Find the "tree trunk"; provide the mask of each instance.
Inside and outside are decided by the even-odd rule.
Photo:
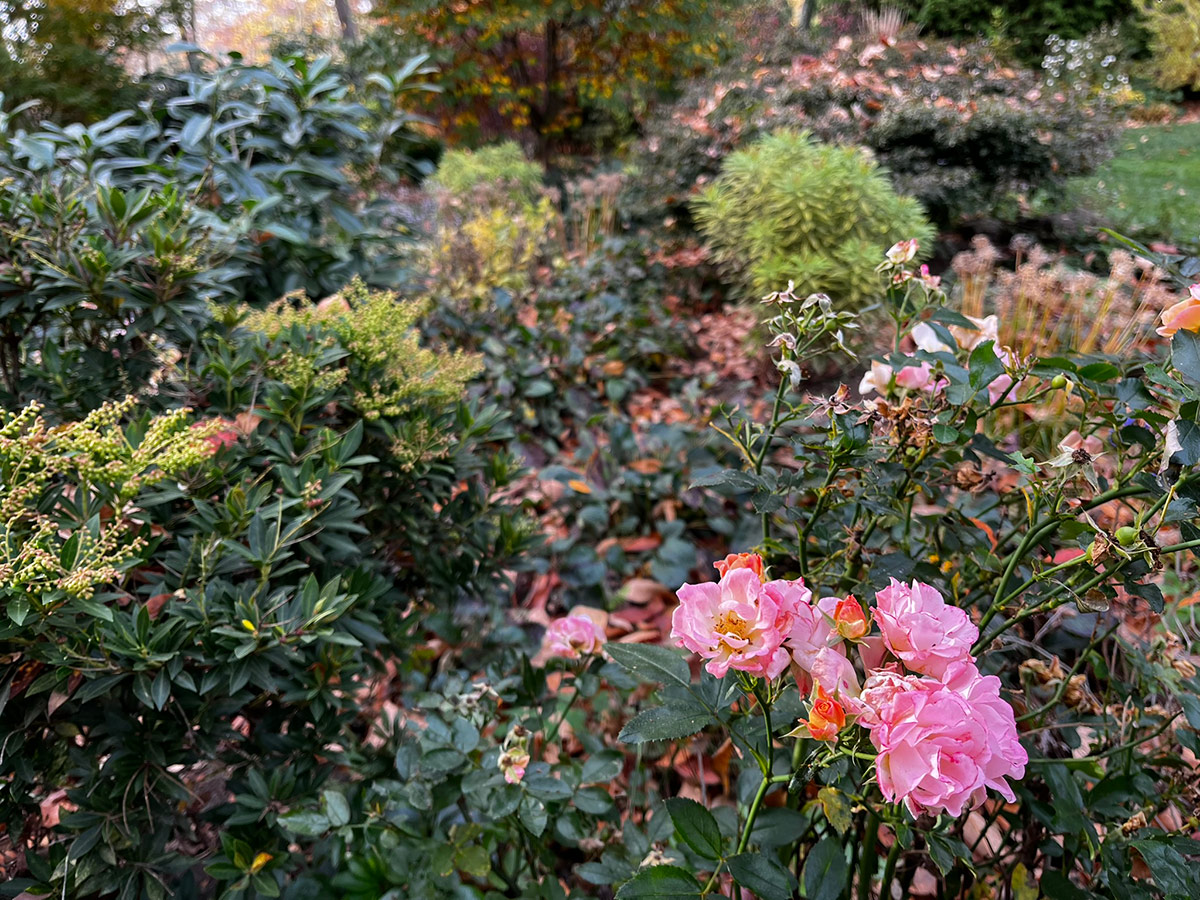
[[[356,42],[358,37],[356,24],[354,20],[354,14],[350,4],[350,0],[334,0],[335,7],[341,27],[343,39],[347,42],[352,43]]]
[[[811,33],[812,22],[816,9],[816,4],[815,0],[804,0],[803,6],[799,15],[800,20],[799,25],[802,32],[806,34]]]

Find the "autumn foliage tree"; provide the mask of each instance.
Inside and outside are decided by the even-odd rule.
[[[517,133],[532,134],[543,157],[557,144],[577,136],[584,127],[598,120],[634,116],[655,94],[712,63],[721,53],[722,45],[715,13],[724,0],[419,0],[380,0],[374,10],[381,23],[402,38],[430,47],[441,72],[442,95],[430,98],[430,109],[451,136],[470,141]]]

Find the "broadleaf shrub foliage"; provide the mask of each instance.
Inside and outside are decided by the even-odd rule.
[[[423,307],[357,284],[316,312],[312,307],[252,313],[227,336],[217,335],[160,389],[204,398],[212,419],[191,428],[184,410],[138,419],[132,398],[52,430],[31,409],[5,422],[5,501],[12,515],[4,570],[2,647],[23,665],[9,674],[2,722],[5,781],[0,816],[26,853],[31,884],[62,885],[70,894],[158,891],[164,879],[175,884],[196,861],[175,849],[220,832],[221,852],[205,860],[211,877],[271,897],[279,892],[276,876],[296,868],[277,818],[287,806],[318,795],[337,767],[359,758],[359,700],[345,688],[371,673],[375,648],[404,646],[420,620],[415,611],[444,596],[479,596],[499,579],[502,562],[528,545],[528,532],[491,500],[516,467],[476,456],[478,442],[497,438],[501,415],[463,404],[462,390],[476,363],[467,356],[434,353],[415,342]],[[29,805],[61,796],[61,826],[72,838],[37,849],[44,830]],[[379,565],[387,550],[415,560],[408,574]],[[384,506],[389,496],[404,506],[398,515]],[[396,603],[402,588],[410,605]]]

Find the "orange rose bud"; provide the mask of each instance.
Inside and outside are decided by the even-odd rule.
[[[731,571],[744,568],[751,569],[761,581],[764,577],[764,564],[760,555],[753,553],[728,554],[725,560],[714,562],[714,566],[722,578]]]
[[[816,696],[813,700],[806,725],[809,733],[813,739],[821,741],[836,741],[838,733],[845,727],[846,721],[845,711],[841,704],[830,696],[819,684],[816,689]]]
[[[837,602],[834,615],[835,626],[838,633],[847,640],[856,640],[866,636],[870,629],[870,625],[861,605],[852,594]]]

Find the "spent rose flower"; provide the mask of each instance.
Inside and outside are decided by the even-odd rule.
[[[1200,283],[1192,285],[1189,289],[1189,297],[1165,310],[1161,315],[1163,324],[1156,330],[1160,336],[1169,337],[1181,330],[1196,332],[1200,331]]]
[[[981,676],[973,663],[966,661],[950,665],[943,680],[928,677],[904,676],[894,671],[874,673],[867,681],[856,707],[878,753],[877,778],[884,797],[890,801],[902,801],[913,815],[944,810],[954,817],[982,803],[991,787],[1011,802],[1016,799],[1006,779],[1023,777],[1028,754],[1020,744],[1012,709],[999,695],[1000,681],[993,676]]]
[[[523,747],[518,746],[503,751],[498,761],[498,766],[508,784],[518,784],[523,778],[530,761],[530,756]]]
[[[802,719],[791,735],[800,737],[807,736],[819,741],[831,741],[836,742],[838,734],[846,725],[846,713],[844,707],[822,687],[818,685],[811,700],[808,720]]]
[[[744,568],[751,570],[756,574],[761,582],[764,578],[764,565],[761,555],[754,553],[738,553],[727,555],[726,559],[712,563],[722,578],[733,570]]]
[[[789,654],[782,644],[792,620],[789,610],[781,608],[753,571],[747,567],[729,571],[719,583],[685,584],[678,591],[679,604],[672,616],[672,637],[678,644],[708,660],[705,667],[713,676],[722,677],[731,669],[770,679],[776,678],[788,666]]]
[[[919,243],[917,239],[913,238],[897,242],[887,251],[886,256],[887,260],[895,265],[900,265],[914,259],[919,249]]]
[[[951,663],[969,659],[971,645],[978,639],[978,629],[971,621],[966,611],[946,604],[941,594],[933,587],[914,580],[911,587],[892,579],[889,587],[877,593],[874,617],[880,626],[886,646],[909,670],[937,677],[941,675]]]
[[[844,639],[855,641],[864,637],[870,631],[870,624],[860,603],[853,595],[849,595],[844,598],[838,599],[835,606],[833,617],[836,630]]]

